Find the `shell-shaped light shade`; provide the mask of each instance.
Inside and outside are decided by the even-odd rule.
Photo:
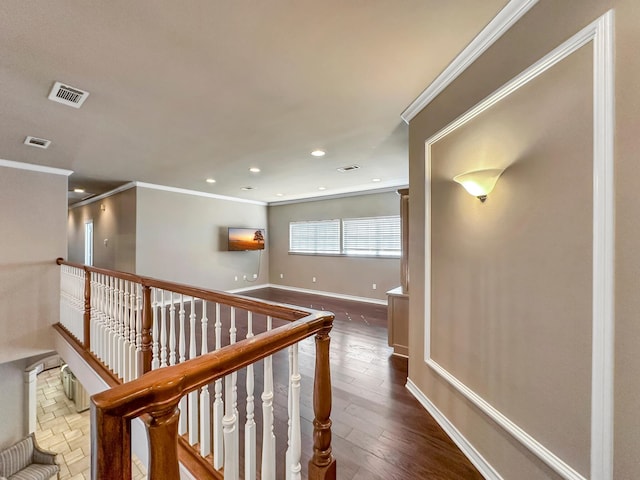
[[[456,176],[453,180],[463,186],[468,193],[481,199],[482,200],[492,191],[498,179],[504,170],[500,169],[487,169],[464,173]]]

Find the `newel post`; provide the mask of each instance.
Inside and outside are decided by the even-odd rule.
[[[336,480],[336,461],[332,454],[331,439],[331,421],[330,416],[332,405],[332,397],[329,348],[330,344],[329,334],[331,325],[318,333],[315,338],[316,348],[316,358],[313,402],[315,417],[313,423],[314,427],[313,440],[313,456],[309,462],[309,480]]]
[[[180,480],[178,453],[178,429],[179,411],[176,404],[165,410],[151,413],[145,417],[149,439],[149,479]]]
[[[143,373],[151,372],[152,356],[152,337],[151,332],[153,321],[153,312],[151,302],[151,287],[142,284],[143,303],[142,322],[142,347],[141,345],[142,357]]]
[[[108,415],[91,400],[91,480],[125,479],[131,479],[131,448],[130,421],[122,417]]]
[[[83,341],[85,349],[89,351],[91,347],[90,342],[91,334],[90,330],[91,308],[91,273],[85,266],[84,270],[85,274],[84,285],[84,313],[83,317],[84,331],[84,337]]]

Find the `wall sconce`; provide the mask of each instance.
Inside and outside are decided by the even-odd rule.
[[[498,179],[504,170],[502,169],[487,169],[468,172],[455,176],[453,180],[463,186],[468,193],[478,198],[481,202],[485,201],[487,196],[493,189]]]
[[[106,205],[104,204],[100,204],[100,209],[102,212],[106,211]]]

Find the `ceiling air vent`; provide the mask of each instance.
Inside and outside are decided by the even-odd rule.
[[[63,84],[60,82],[55,82],[53,87],[48,97],[50,100],[69,106],[79,109],[89,95],[89,92],[85,91]]]
[[[360,168],[360,166],[355,164],[353,165],[337,168],[337,171],[342,172],[342,173],[351,171],[356,170]]]
[[[44,139],[31,136],[27,136],[24,141],[24,144],[27,145],[39,148],[46,149],[48,148],[52,141]]]

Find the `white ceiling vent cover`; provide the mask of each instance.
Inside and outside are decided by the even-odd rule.
[[[351,171],[356,170],[360,168],[360,166],[355,164],[353,165],[337,168],[337,171],[342,172],[342,173]]]
[[[44,139],[31,136],[27,136],[25,139],[24,144],[27,145],[39,148],[46,149],[48,148],[52,141]]]
[[[66,85],[56,81],[48,97],[50,100],[69,106],[79,109],[89,95],[89,92],[81,90],[77,88]]]

